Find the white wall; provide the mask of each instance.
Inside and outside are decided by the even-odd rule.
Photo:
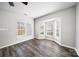
[[[15,44],[28,40],[34,38],[34,28],[33,24],[34,26],[33,18],[28,16],[23,13],[19,13],[17,9],[14,7],[9,6],[8,3],[4,3],[2,4],[5,5],[6,4],[6,9],[5,6],[2,7],[0,4],[0,48],[1,48]],[[27,35],[26,33],[24,37],[20,37],[20,39],[16,34],[17,23],[18,21],[22,21],[26,23],[30,23],[32,26],[32,35],[27,36]],[[15,8],[15,12],[14,10]],[[13,10],[12,11],[12,9],[13,9]],[[20,10],[21,10],[21,9],[20,8]],[[26,29],[27,29],[27,28],[26,27]],[[5,30],[2,30],[3,29]]]
[[[77,4],[76,13],[76,48],[79,56],[79,3]]]
[[[49,19],[56,18],[57,17],[61,18],[61,42],[62,44],[67,46],[72,47],[74,48],[76,45],[75,46],[76,42],[75,44],[76,36],[75,38],[76,30],[75,32],[76,28],[76,7],[74,6],[70,8],[69,8],[59,11],[45,15],[41,17],[35,19],[35,28],[36,34],[35,32],[36,37],[38,37],[38,33],[39,31],[38,26],[39,22],[42,23],[42,21]]]

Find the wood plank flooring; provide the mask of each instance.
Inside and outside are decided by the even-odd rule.
[[[57,44],[57,43],[50,40],[42,39],[43,40],[39,39],[41,40],[37,39],[31,39],[33,40],[26,41],[15,45],[0,49],[0,57],[78,57],[77,52],[76,54],[75,50],[65,47],[63,47]]]

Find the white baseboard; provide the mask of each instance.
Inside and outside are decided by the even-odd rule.
[[[57,44],[61,45],[61,43],[55,40],[54,40]]]
[[[63,44],[60,45],[66,47],[73,49],[75,49],[75,47],[73,47]]]
[[[30,37],[26,38],[28,40],[24,40],[20,39],[23,41],[14,42],[8,45],[8,44],[5,45],[0,47],[0,49],[7,47],[18,44],[19,43],[30,40],[34,38],[35,37]]]
[[[75,47],[67,46],[69,45],[62,44],[59,42],[55,40],[51,40],[55,42],[61,46],[67,47],[73,49],[75,49]],[[49,40],[48,38],[47,40]],[[38,39],[39,39],[39,38],[38,37]]]
[[[76,51],[78,56],[79,56],[79,52],[75,47],[75,51]]]
[[[57,43],[61,46],[62,46],[73,49],[75,50],[78,56],[79,56],[79,51],[74,47],[73,47],[66,45],[60,43],[55,41]]]
[[[61,43],[57,41],[54,41],[61,46],[67,47],[73,49],[75,49],[75,47],[72,47]]]
[[[78,50],[74,47],[69,46],[64,44],[61,44],[60,42],[54,41],[61,46],[73,49],[77,52],[78,57],[79,55],[79,54]]]
[[[79,56],[79,51],[74,47],[73,47],[66,45],[60,43],[55,41],[57,43],[61,46],[62,46],[73,49],[75,50],[78,56]]]

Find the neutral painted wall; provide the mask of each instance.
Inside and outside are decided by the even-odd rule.
[[[63,9],[63,10],[52,13],[45,15],[41,17],[35,19],[35,32],[36,30],[35,35],[38,39],[39,34],[38,36],[39,30],[38,26],[40,22],[41,25],[42,22],[48,19],[57,18],[57,17],[61,18],[61,42],[62,44],[67,46],[72,47],[74,48],[76,45],[75,46],[76,42],[75,44],[76,36],[75,38],[76,30],[76,7],[75,6],[65,9]]]
[[[15,9],[16,11],[12,10],[12,7],[8,5],[6,6],[7,9],[5,9],[5,7],[3,6],[4,7],[0,6],[0,48],[6,47],[11,45],[16,44],[34,38],[34,26],[33,25],[34,25],[34,22],[32,17],[30,17],[26,15],[21,13],[19,13],[19,12],[17,13],[18,10],[16,10],[16,8],[13,8],[13,9]],[[29,23],[32,25],[32,28],[31,29],[32,29],[32,34],[27,36],[27,34],[25,34],[25,36],[22,37],[19,37],[16,34],[17,23],[18,21],[22,21],[22,22]],[[11,8],[10,10],[9,8]],[[8,8],[8,7],[10,7]],[[1,7],[2,7],[2,8]],[[26,25],[26,24],[25,24]],[[27,28],[26,28],[27,29]]]
[[[79,56],[79,2],[76,7],[77,7],[76,10],[76,48]]]

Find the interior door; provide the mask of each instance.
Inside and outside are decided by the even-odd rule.
[[[40,23],[39,26],[39,30],[38,28],[39,32],[39,39],[44,39],[45,37],[44,26],[45,28],[44,23]]]
[[[61,33],[60,35],[61,31],[61,26],[60,22],[61,24],[60,19],[53,19],[55,20],[46,21],[45,24],[45,38],[48,39],[58,42],[62,41],[60,40],[61,38]]]
[[[52,21],[47,21],[49,22],[45,22],[45,37],[48,39],[50,39],[54,37],[54,22]]]
[[[45,22],[40,22],[38,28],[39,32],[38,30],[39,34],[39,37],[38,35],[39,39],[47,39],[52,40],[58,42],[62,41],[61,40],[61,23],[60,19],[56,18],[57,19],[52,19],[44,21]]]

